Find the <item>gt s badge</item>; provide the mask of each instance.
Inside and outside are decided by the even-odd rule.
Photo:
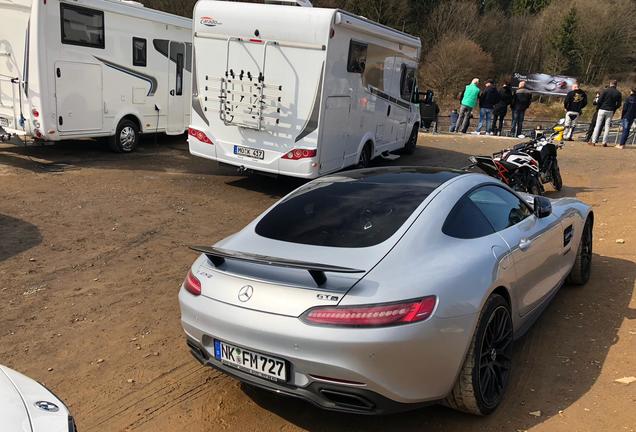
[[[205,16],[201,17],[200,22],[201,24],[210,27],[214,27],[223,24],[219,21],[218,21],[212,17],[208,16]]]
[[[317,298],[320,300],[325,301],[332,301],[337,302],[339,299],[339,297],[325,294],[317,294]]]

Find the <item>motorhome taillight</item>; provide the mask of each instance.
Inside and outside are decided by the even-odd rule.
[[[282,159],[291,160],[297,160],[316,157],[317,153],[317,149],[294,149],[282,156]]]
[[[252,38],[248,40],[251,42],[254,43],[263,43],[263,40],[254,38]]]
[[[213,142],[207,137],[205,133],[199,130],[193,128],[189,128],[188,130],[188,134],[193,137],[202,142],[205,143],[213,145]]]
[[[35,108],[32,109],[32,114],[34,118],[38,118],[40,114],[38,110]]]

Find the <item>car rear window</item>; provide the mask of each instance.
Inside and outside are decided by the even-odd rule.
[[[280,203],[262,218],[256,226],[256,233],[264,237],[287,242],[319,246],[354,248],[370,247],[386,240],[394,234],[439,183],[427,185],[422,183],[408,184],[401,182],[395,183],[386,178],[369,181],[336,176],[335,180],[315,182],[309,184]]]

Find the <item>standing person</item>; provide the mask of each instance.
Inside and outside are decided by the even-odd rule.
[[[525,117],[525,113],[531,104],[532,100],[532,93],[525,89],[526,83],[525,81],[521,81],[519,84],[518,90],[514,93],[511,105],[512,111],[512,121],[511,134],[515,137],[521,137],[523,129],[523,124]]]
[[[470,84],[466,86],[461,99],[461,104],[456,128],[456,132],[466,133],[468,128],[472,111],[476,105],[480,90],[478,86],[479,82],[479,78],[474,78]]]
[[[478,98],[480,107],[479,116],[479,122],[475,133],[480,134],[485,120],[486,134],[492,134],[492,116],[495,104],[499,103],[499,94],[495,86],[493,80],[490,79],[486,81],[484,90],[480,93]]]
[[[623,129],[621,137],[620,142],[616,147],[623,150],[626,143],[630,133],[630,130],[636,118],[636,88],[632,88],[630,95],[625,102],[623,106],[621,120],[621,124]]]
[[[504,82],[503,86],[499,92],[499,102],[495,104],[493,112],[494,116],[493,121],[493,130],[495,135],[501,135],[504,119],[507,113],[507,108],[512,102],[513,95],[508,82]]]
[[[564,108],[566,112],[565,119],[565,130],[564,139],[571,141],[579,117],[587,104],[587,96],[586,92],[580,89],[578,83],[573,83],[571,91],[567,93],[564,102]]]
[[[457,109],[453,109],[450,115],[450,121],[449,132],[453,133],[454,132],[456,131],[459,115]]]
[[[603,143],[603,147],[607,147],[607,144],[609,137],[611,122],[615,112],[621,106],[622,100],[622,95],[617,89],[617,80],[611,80],[608,87],[601,93],[598,104],[599,108],[597,119],[592,139],[591,145],[595,145],[598,141],[601,130],[604,126]]]
[[[600,97],[600,93],[596,92],[595,98],[593,100],[593,104],[595,108],[595,110],[589,125],[586,135],[585,141],[589,143],[591,140],[594,130],[596,123],[596,122],[598,115],[598,102]]]

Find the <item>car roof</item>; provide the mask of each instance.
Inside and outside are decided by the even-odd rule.
[[[323,177],[321,180],[326,181],[332,181],[336,178],[340,180],[345,180],[364,183],[407,185],[413,186],[420,185],[434,189],[446,182],[458,176],[469,174],[465,171],[447,168],[420,166],[393,166],[389,167],[370,168],[347,171]]]

